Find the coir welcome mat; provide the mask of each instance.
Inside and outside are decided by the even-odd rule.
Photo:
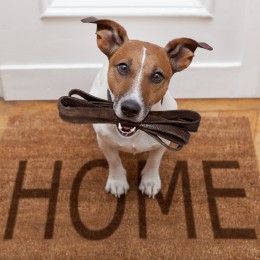
[[[260,259],[260,205],[259,177],[249,123],[246,118],[203,118],[199,133],[192,136],[190,144],[178,153],[166,152],[161,164],[162,191],[154,200],[139,194],[138,185],[146,154],[136,155],[122,154],[123,162],[128,173],[128,178],[131,189],[127,195],[117,199],[103,191],[108,173],[107,164],[98,148],[94,132],[89,125],[71,125],[63,122],[53,113],[36,115],[32,117],[20,116],[12,117],[0,141],[0,259]]]

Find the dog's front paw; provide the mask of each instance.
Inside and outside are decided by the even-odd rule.
[[[118,175],[115,175],[117,176],[110,174],[107,180],[106,186],[105,188],[106,192],[110,193],[109,192],[119,198],[121,195],[126,194],[129,189],[129,185],[127,181],[126,175],[125,173]]]
[[[143,193],[141,194],[145,194],[149,196],[149,198],[155,198],[155,195],[160,191],[161,187],[161,182],[159,174],[151,173],[145,173],[147,174],[143,174],[142,177],[139,187],[139,190]]]

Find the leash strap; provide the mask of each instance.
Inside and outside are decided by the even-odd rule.
[[[190,136],[190,132],[197,132],[201,118],[197,112],[189,110],[178,110],[156,111],[150,111],[147,116],[143,121],[137,123],[123,120],[117,117],[113,110],[113,103],[110,101],[95,97],[81,90],[73,89],[68,93],[70,95],[61,97],[58,101],[59,116],[66,122],[78,124],[86,124],[109,123],[117,125],[119,123],[125,123],[138,129],[143,131],[152,137],[162,145],[172,151],[178,151],[182,149],[184,145],[188,144]],[[165,143],[164,139],[165,139],[178,145],[175,148]],[[81,98],[77,98],[73,96],[76,95]]]

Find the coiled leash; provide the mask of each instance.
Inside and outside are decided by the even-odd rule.
[[[58,101],[59,116],[66,122],[78,124],[88,124],[107,123],[114,124],[125,123],[130,126],[143,131],[152,137],[162,145],[172,151],[178,151],[182,149],[184,145],[188,144],[190,136],[190,132],[197,132],[201,118],[198,112],[187,110],[178,110],[156,111],[150,111],[144,120],[137,123],[123,120],[117,117],[113,109],[113,103],[110,101],[95,97],[81,90],[76,89],[72,89],[67,96],[61,97]],[[172,147],[166,144],[161,138],[165,139],[176,144],[176,147]],[[81,98],[77,98],[72,95],[77,95]]]

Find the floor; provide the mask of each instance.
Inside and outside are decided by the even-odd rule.
[[[260,99],[191,99],[177,100],[180,109],[189,109],[194,110],[200,112],[202,116],[218,117],[219,116],[235,116],[239,117],[243,116],[248,117],[251,125],[252,136],[254,141],[256,153],[258,160],[258,165],[260,170]],[[46,113],[57,109],[56,106],[57,106],[56,102],[52,101],[5,101],[0,99],[0,138],[7,124],[9,117],[13,115],[17,115],[26,113],[33,114],[41,111]]]

